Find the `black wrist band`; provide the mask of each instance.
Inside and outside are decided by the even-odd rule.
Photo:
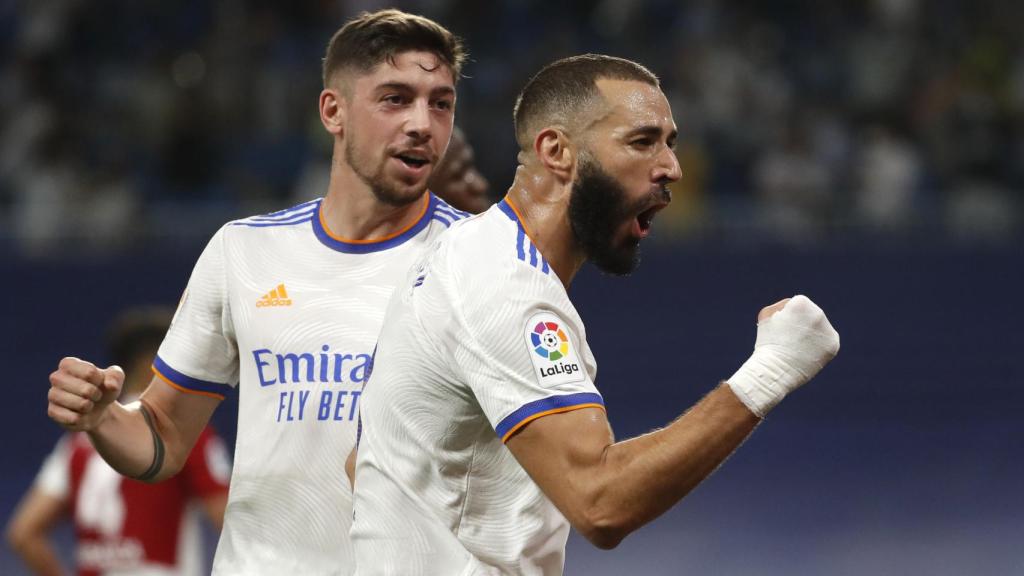
[[[134,479],[141,481],[148,481],[155,477],[160,471],[163,465],[165,449],[164,444],[157,430],[150,414],[144,404],[140,403],[140,410],[152,435],[154,447],[154,453],[153,460],[149,468],[143,473]]]

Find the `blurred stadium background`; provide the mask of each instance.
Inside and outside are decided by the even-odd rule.
[[[806,292],[822,305],[843,337],[843,351],[816,381],[780,406],[740,452],[682,504],[611,552],[597,551],[575,536],[570,541],[566,574],[1024,575],[1024,367],[1024,33],[1024,4],[1009,1],[869,0],[838,2],[671,0],[337,2],[0,0],[0,276],[5,287],[0,344],[10,359],[0,455],[0,516],[6,519],[61,431],[45,418],[46,377],[63,354],[103,360],[103,330],[112,314],[128,304],[175,302],[205,241],[221,223],[323,194],[330,146],[316,116],[320,54],[332,31],[357,11],[393,5],[435,18],[466,39],[472,56],[460,87],[457,121],[466,131],[496,199],[510,182],[516,159],[510,112],[518,89],[544,62],[579,52],[602,52],[638,59],[662,77],[681,131],[679,153],[684,172],[671,209],[659,216],[640,271],[625,281],[587,271],[572,288],[601,368],[598,381],[620,438],[664,425],[749,355],[757,309],[793,292]],[[215,416],[218,427],[233,441],[236,399],[228,399]],[[23,573],[6,546],[0,553],[0,574]]]

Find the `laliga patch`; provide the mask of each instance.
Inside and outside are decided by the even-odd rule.
[[[583,381],[585,377],[574,343],[569,339],[565,324],[555,313],[543,312],[535,315],[528,320],[525,329],[525,339],[538,381],[544,386]]]

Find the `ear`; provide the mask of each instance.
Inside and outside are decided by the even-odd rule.
[[[548,170],[563,180],[572,180],[576,159],[576,151],[575,147],[564,130],[558,127],[550,127],[542,130],[537,134],[534,143],[534,151],[541,164]]]
[[[347,102],[339,89],[331,88],[326,88],[320,93],[319,104],[319,111],[321,121],[327,131],[336,136],[342,136],[347,112]]]

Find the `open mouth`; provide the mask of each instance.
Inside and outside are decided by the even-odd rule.
[[[430,162],[428,158],[419,153],[409,152],[396,154],[396,158],[397,158],[408,166],[415,169],[421,168]]]
[[[636,219],[641,237],[646,237],[650,232],[655,215],[667,205],[663,204],[658,204],[644,211],[637,215]]]

